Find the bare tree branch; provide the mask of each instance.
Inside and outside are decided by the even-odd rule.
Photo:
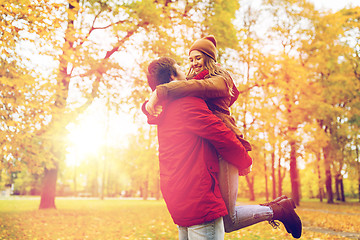
[[[139,28],[144,27],[145,27],[149,24],[148,22],[144,22],[143,24],[138,25],[133,29],[127,32],[126,36],[119,40],[111,50],[107,51],[106,55],[98,66],[98,68],[91,70],[85,74],[84,75],[84,76],[88,76],[96,72],[97,72],[96,77],[92,85],[92,90],[88,97],[86,102],[81,106],[74,110],[77,114],[81,113],[87,109],[91,104],[98,94],[100,82],[102,78],[104,73],[102,69],[101,69],[104,63],[128,40],[131,36],[137,32]]]
[[[120,20],[105,26],[101,27],[95,27],[95,23],[97,19],[100,15],[102,12],[103,11],[99,11],[96,16],[95,16],[93,21],[91,25],[91,27],[88,33],[87,34],[79,44],[78,46],[80,46],[84,44],[84,43],[89,37],[94,30],[101,30],[109,28],[116,25],[121,24],[127,23],[130,21],[126,20]]]

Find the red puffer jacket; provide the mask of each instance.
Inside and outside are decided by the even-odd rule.
[[[246,150],[238,140],[233,132],[226,127],[224,123],[209,110],[206,104],[202,99],[193,97],[186,97],[165,103],[164,105],[163,112],[157,117],[148,116],[148,124],[157,124],[158,128],[159,154],[160,174],[161,190],[169,211],[175,223],[181,226],[189,226],[199,224],[216,219],[227,214],[226,206],[222,199],[217,179],[217,175],[219,168],[216,150],[220,153],[223,158],[239,168],[239,170],[247,168],[253,163]],[[144,103],[142,111],[146,112]]]

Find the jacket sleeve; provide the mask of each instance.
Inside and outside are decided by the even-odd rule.
[[[215,77],[208,78],[201,80],[197,80],[193,79],[185,81],[175,81],[157,86],[156,91],[157,89],[157,95],[160,101],[168,98],[175,99],[188,96],[199,97],[203,99],[207,99],[223,97],[227,97],[231,95],[231,92],[232,86],[229,86],[229,84],[224,77],[220,76],[213,76]]]
[[[147,119],[147,123],[151,125],[155,123],[152,122],[157,118],[154,116],[153,116],[147,112],[146,107],[146,103],[149,101],[147,100],[142,104],[141,108],[142,112],[146,115]]]
[[[186,129],[203,138],[209,141],[223,158],[238,168],[239,171],[246,169],[252,165],[252,160],[247,151],[237,138],[235,134],[229,129],[226,126],[222,121],[209,110],[206,104],[203,100],[194,98],[189,98],[193,101],[185,101],[183,108],[183,113],[186,120]]]

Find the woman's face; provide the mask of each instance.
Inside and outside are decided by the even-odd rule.
[[[196,74],[200,73],[204,68],[204,60],[203,55],[200,51],[194,50],[192,51],[191,51],[189,55],[190,67],[194,70]]]

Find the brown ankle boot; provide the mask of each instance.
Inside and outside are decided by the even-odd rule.
[[[291,233],[294,238],[299,238],[301,237],[302,229],[302,225],[301,221],[299,217],[294,210],[294,201],[291,199],[283,199],[277,202],[273,202],[269,203],[269,207],[271,207],[273,211],[273,219],[268,222],[272,222],[277,226],[274,220],[278,220],[283,223],[288,233]]]
[[[259,205],[264,206],[270,206],[272,204],[277,203],[282,200],[285,199],[290,199],[290,200],[292,204],[293,208],[296,208],[296,205],[294,201],[292,200],[294,199],[289,198],[285,195],[283,195],[281,196],[276,198],[270,202],[262,204]]]

